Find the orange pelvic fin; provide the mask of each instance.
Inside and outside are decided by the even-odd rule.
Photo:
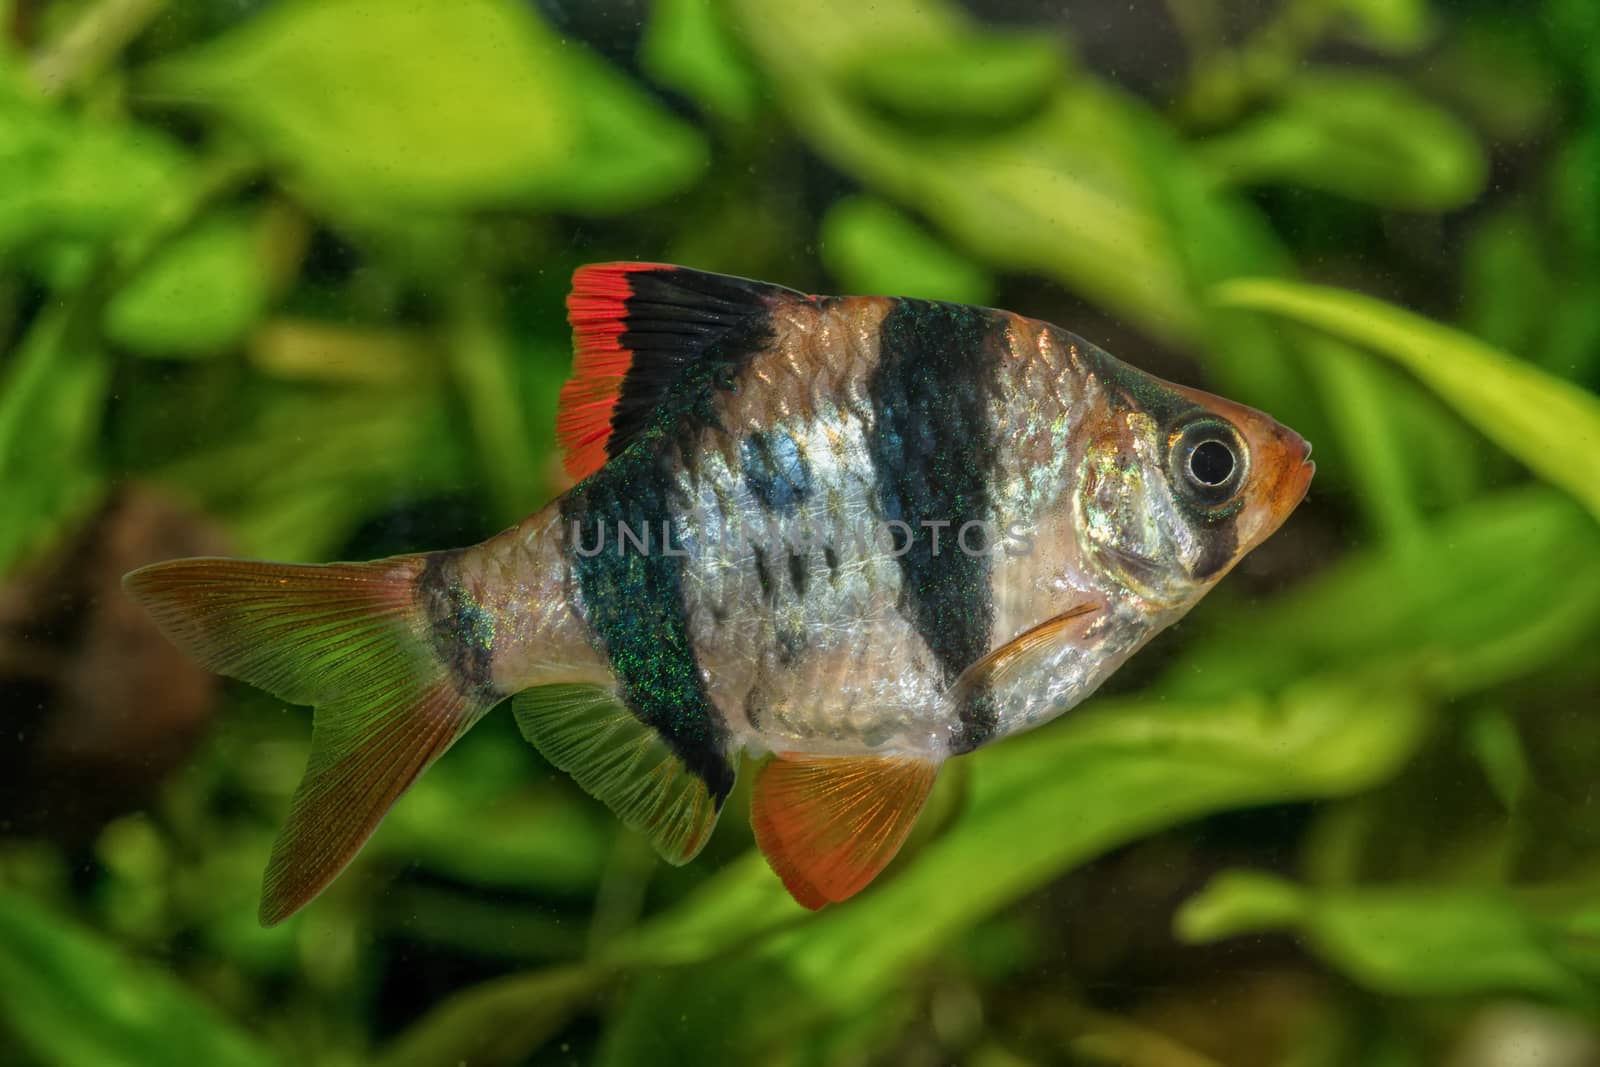
[[[939,767],[935,761],[912,757],[816,757],[781,755],[760,768],[752,796],[752,824],[758,845],[795,900],[812,910],[850,898],[869,884],[898,853],[930,793]]]

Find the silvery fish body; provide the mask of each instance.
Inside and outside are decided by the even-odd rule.
[[[759,771],[752,810],[758,842],[797,899],[811,907],[852,896],[894,855],[944,760],[1048,721],[1078,704],[1148,639],[1182,615],[1300,502],[1313,472],[1306,443],[1258,411],[1145,375],[1057,327],[1003,311],[901,298],[816,298],[773,286],[657,264],[608,264],[580,270],[569,305],[579,353],[559,423],[577,485],[524,523],[472,548],[344,566],[378,584],[417,662],[426,718],[404,707],[377,719],[388,760],[374,768],[368,739],[339,754],[358,782],[390,781],[380,809],[345,827],[300,796],[269,876],[267,919],[308,901],[354,851],[399,791],[487,708],[510,695],[524,735],[678,863],[698,852],[734,782],[740,753],[776,755]],[[195,615],[198,588],[222,599],[241,577],[194,570],[218,562],[181,561],[136,573],[129,582],[178,641],[215,668],[318,703],[232,647],[250,635],[240,623]],[[306,835],[338,840],[342,861],[302,871]]]

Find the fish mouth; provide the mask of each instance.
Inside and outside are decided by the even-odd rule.
[[[1287,450],[1292,457],[1297,445],[1299,453],[1299,462],[1286,464],[1285,472],[1280,478],[1271,495],[1271,505],[1273,513],[1280,521],[1302,502],[1307,494],[1317,466],[1310,458],[1313,445],[1294,434]]]

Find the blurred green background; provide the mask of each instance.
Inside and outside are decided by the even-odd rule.
[[[1600,7],[1591,0],[657,0],[0,0],[0,1062],[26,1064],[1041,1064],[1566,1067],[1600,1062],[1600,187]],[[995,304],[1060,323],[1136,364],[1264,408],[1315,441],[1319,472],[1309,500],[1279,534],[1079,713],[953,765],[903,858],[850,905],[803,914],[751,849],[742,792],[699,861],[670,870],[492,715],[407,795],[353,868],[307,912],[271,931],[255,925],[259,877],[310,739],[305,712],[200,674],[155,636],[115,583],[134,564],[199,551],[310,561],[466,544],[532,511],[564,487],[553,445],[554,399],[570,359],[561,298],[575,265],[619,257],[679,262],[820,291],[898,293]]]

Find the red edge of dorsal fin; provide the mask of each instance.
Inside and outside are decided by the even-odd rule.
[[[574,376],[563,386],[557,420],[558,438],[565,451],[567,471],[581,481],[646,431],[664,404],[685,411],[742,363],[760,353],[770,334],[771,310],[784,301],[814,299],[781,286],[682,267],[643,261],[588,265],[576,270],[567,304],[574,333]],[[722,364],[719,375],[693,377],[688,372],[709,356]]]
[[[812,910],[849,899],[868,885],[898,853],[931,791],[939,765],[930,759],[906,756],[822,757],[779,755],[759,769],[752,796],[752,825],[759,848],[796,901]]]
[[[671,270],[669,265],[645,262],[615,262],[587,265],[576,269],[566,304],[574,336],[574,359],[572,376],[561,389],[557,419],[557,438],[565,453],[565,469],[574,479],[581,480],[605,464],[613,414],[633,355],[619,343],[625,329],[626,301],[634,294],[627,275],[644,270]]]

